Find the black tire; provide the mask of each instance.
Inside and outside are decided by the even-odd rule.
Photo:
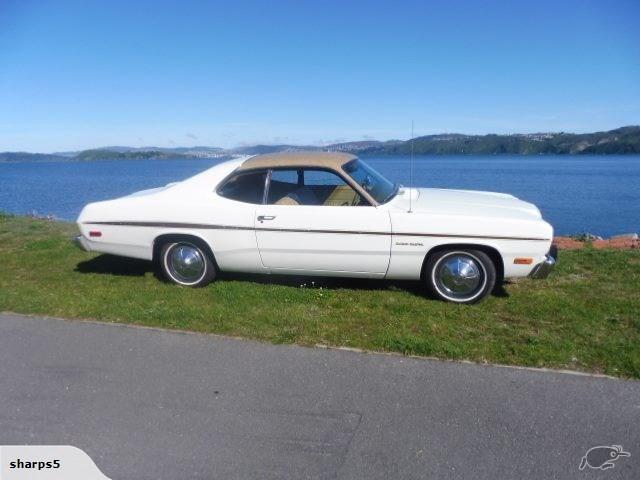
[[[159,266],[163,276],[167,281],[183,286],[195,288],[203,287],[214,281],[217,276],[217,268],[207,249],[201,243],[188,239],[190,240],[174,240],[164,243],[161,248],[158,260]]]
[[[428,290],[435,297],[445,301],[464,304],[472,304],[482,301],[493,289],[496,282],[496,268],[490,257],[482,251],[470,249],[452,249],[437,252],[429,256],[425,266],[425,279]]]

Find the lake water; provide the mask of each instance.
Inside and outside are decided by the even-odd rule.
[[[414,163],[414,186],[484,190],[510,193],[538,205],[544,216],[555,228],[557,234],[589,232],[604,236],[640,231],[640,156],[439,156],[435,157],[416,157]],[[43,215],[51,214],[61,219],[74,220],[85,203],[121,196],[138,190],[159,186],[184,179],[217,163],[211,159],[178,160],[129,160],[86,162],[0,163],[0,210],[21,214],[33,212]],[[409,183],[409,158],[405,156],[364,156],[365,160],[392,180],[405,184]]]

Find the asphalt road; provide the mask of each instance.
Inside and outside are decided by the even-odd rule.
[[[277,346],[221,337],[179,333],[97,323],[0,315],[0,444],[70,444],[84,449],[110,479],[223,479],[270,478],[409,479],[640,478],[640,382],[517,369],[290,346]],[[614,469],[578,471],[581,458],[591,446],[621,444],[632,456],[616,460]]]

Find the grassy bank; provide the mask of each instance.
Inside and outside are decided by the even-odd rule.
[[[562,253],[558,269],[545,281],[523,280],[506,285],[502,296],[492,297],[477,306],[452,305],[423,298],[418,284],[342,280],[228,276],[204,289],[186,289],[157,281],[148,262],[85,253],[73,247],[68,238],[76,232],[74,225],[0,216],[0,310],[117,322],[236,335],[283,343],[339,345],[447,358],[524,365],[577,369],[640,378],[640,251],[586,250]]]

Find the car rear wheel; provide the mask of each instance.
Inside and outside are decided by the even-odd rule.
[[[177,242],[167,242],[162,246],[160,258],[160,264],[164,277],[169,281],[180,285],[192,287],[201,287],[205,286],[215,279],[217,273],[215,265],[205,249],[201,246],[189,241],[179,241]]]
[[[493,290],[496,280],[496,268],[490,257],[482,251],[467,249],[440,251],[430,256],[426,265],[426,281],[429,291],[436,297],[446,301],[466,304],[477,303],[487,296]]]

